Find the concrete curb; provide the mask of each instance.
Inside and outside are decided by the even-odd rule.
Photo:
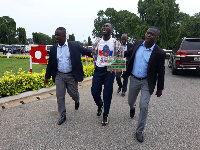
[[[52,86],[54,87],[43,88],[35,91],[29,91],[21,93],[20,94],[6,97],[0,98],[0,104],[5,103],[19,99],[26,97],[27,97],[43,93],[50,91],[52,91],[56,89],[56,86]],[[87,78],[86,78],[81,82],[77,83],[80,84],[84,82],[92,79],[94,77],[92,76]]]

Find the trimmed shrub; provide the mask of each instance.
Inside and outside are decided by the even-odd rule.
[[[44,84],[45,75],[45,71],[44,69],[42,73],[31,73],[29,72],[25,73],[20,67],[19,69],[16,76],[12,71],[10,72],[6,71],[3,76],[4,77],[0,78],[0,98],[3,97],[14,95],[27,91],[33,91],[38,90],[45,87],[49,87],[54,85],[52,78],[49,80],[49,84],[47,85]],[[91,63],[90,62],[88,66],[83,66],[84,76],[84,78],[86,78],[93,75],[94,73],[94,65]]]

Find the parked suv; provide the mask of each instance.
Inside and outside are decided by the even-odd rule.
[[[181,70],[196,70],[200,71],[200,38],[184,38],[177,42],[175,46],[172,50],[172,52],[168,61],[168,67],[171,68],[172,68],[172,74],[175,75],[179,73],[180,73]]]

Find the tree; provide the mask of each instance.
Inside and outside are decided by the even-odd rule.
[[[33,44],[33,39],[32,38],[28,38],[26,41],[28,42],[25,44]]]
[[[0,43],[7,44],[9,43],[8,34],[9,34],[9,30],[6,24],[5,23],[1,23],[3,24],[0,24]]]
[[[25,44],[26,42],[26,32],[24,28],[20,27],[18,28],[17,29],[17,37],[19,41],[20,44]]]
[[[196,13],[195,15],[190,17],[186,16],[183,20],[181,28],[181,37],[184,38],[182,37],[187,37],[191,38],[200,37],[200,13]]]
[[[107,8],[105,12],[102,10],[101,10],[97,13],[97,17],[94,21],[94,27],[95,27],[92,32],[93,37],[101,37],[102,35],[102,30],[101,30],[103,25],[108,22],[109,24],[110,22],[113,26],[113,36],[120,40],[122,34],[125,33],[128,35],[129,39],[135,39],[136,26],[139,25],[140,21],[140,18],[135,15],[135,14],[130,12],[126,10],[122,10],[118,12],[113,8]]]
[[[72,35],[69,35],[69,37],[68,41],[75,41],[75,37],[73,33]]]
[[[175,3],[175,0],[139,0],[138,3],[138,11],[140,15],[140,18],[141,20],[146,22],[149,27],[151,26],[155,26],[159,27],[160,31],[161,31],[160,34],[159,38],[158,43],[162,48],[167,48],[172,45],[179,39],[180,35],[178,15],[179,15],[179,5]]]
[[[86,46],[92,46],[92,42],[90,36],[88,38],[88,45]]]
[[[32,33],[33,37],[33,41],[35,44],[50,45],[52,44],[52,40],[51,37],[48,36],[48,35],[41,33],[34,32]]]
[[[55,35],[52,35],[52,45],[56,44],[55,37]]]
[[[13,19],[8,16],[2,16],[4,17],[0,17],[0,26],[4,29],[1,29],[0,36],[2,42],[3,39],[3,42],[7,42],[4,44],[13,44],[12,42],[17,40],[15,39],[16,33],[16,22],[13,20],[15,19]],[[3,32],[2,30],[4,30],[5,29],[7,31]],[[4,39],[1,38],[6,38]]]

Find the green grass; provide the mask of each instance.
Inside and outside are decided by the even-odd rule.
[[[30,64],[29,59],[22,59],[8,58],[10,59],[4,58],[0,58],[0,79],[4,74],[4,72],[9,71],[10,73],[11,69],[13,73],[17,74],[19,68],[23,68],[21,69],[26,72],[30,71]],[[43,69],[46,69],[46,65],[34,64],[32,66],[32,72],[34,72],[38,73],[42,72]]]
[[[29,70],[30,72],[30,63],[29,59],[24,59],[8,58],[10,59],[4,58],[0,58],[0,79],[4,74],[4,72],[9,71],[10,73],[11,69],[13,73],[17,74],[17,73],[19,69],[20,68],[27,73]],[[32,64],[32,72],[34,72],[38,73],[42,72],[43,69],[46,69],[46,65],[36,64]],[[82,62],[83,65],[86,65],[86,62]]]

